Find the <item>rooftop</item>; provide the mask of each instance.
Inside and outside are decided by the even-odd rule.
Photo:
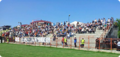
[[[44,22],[51,23],[50,21],[40,20],[36,20],[38,21],[34,21],[30,23],[40,22]]]

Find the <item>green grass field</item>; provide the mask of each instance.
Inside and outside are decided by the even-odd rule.
[[[11,44],[0,44],[0,55],[3,57],[118,57],[119,54],[109,53],[98,52],[86,51],[81,50],[67,49],[58,48],[46,47],[35,46],[25,45]]]

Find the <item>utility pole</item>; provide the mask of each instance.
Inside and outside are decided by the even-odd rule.
[[[68,16],[68,22],[70,22],[70,13]]]
[[[17,22],[20,23],[20,30],[22,26],[22,23],[21,22]]]

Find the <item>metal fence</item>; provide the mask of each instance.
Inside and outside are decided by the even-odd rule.
[[[97,38],[93,36],[79,36],[81,37],[77,38],[76,37],[77,41],[76,43],[77,47],[75,47],[74,42],[74,37],[72,37],[68,39],[67,40],[67,45],[65,45],[65,42],[62,46],[62,37],[56,38],[55,42],[54,40],[53,42],[53,38],[50,38],[50,42],[49,43],[43,42],[24,42],[18,41],[20,42],[15,42],[15,39],[13,39],[10,41],[8,42],[11,42],[19,44],[31,45],[38,46],[46,46],[53,47],[51,46],[58,48],[56,47],[67,48],[74,49],[72,48],[80,49],[84,49],[82,48],[87,49],[89,49],[87,50],[92,49],[105,50],[109,50],[114,51],[119,50],[117,48],[117,44],[118,40],[120,40],[119,38]],[[81,47],[81,41],[83,37],[85,41],[84,46],[85,47]],[[7,39],[5,39],[5,42],[7,42]]]

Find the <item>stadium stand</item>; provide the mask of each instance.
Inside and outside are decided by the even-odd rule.
[[[10,29],[10,31],[5,32],[1,32],[2,34],[9,35],[9,37],[18,36],[20,37],[25,36],[23,37],[27,36],[42,37],[46,37],[48,35],[52,35],[57,37],[61,37],[65,36],[63,37],[67,36],[68,38],[74,36],[76,33],[76,35],[79,34],[96,34],[102,30],[103,30],[105,31],[112,23],[113,22],[112,19],[108,19],[108,21],[104,20],[106,19],[103,19],[99,20],[101,19],[97,20],[96,19],[94,20],[93,21],[89,23],[79,24],[79,22],[76,24],[71,25],[69,22],[64,22],[64,24],[60,23],[59,22],[53,25],[52,26],[52,22],[42,20],[31,22],[31,23],[30,25],[24,24],[26,25],[21,25],[21,28],[17,27],[12,29]]]

